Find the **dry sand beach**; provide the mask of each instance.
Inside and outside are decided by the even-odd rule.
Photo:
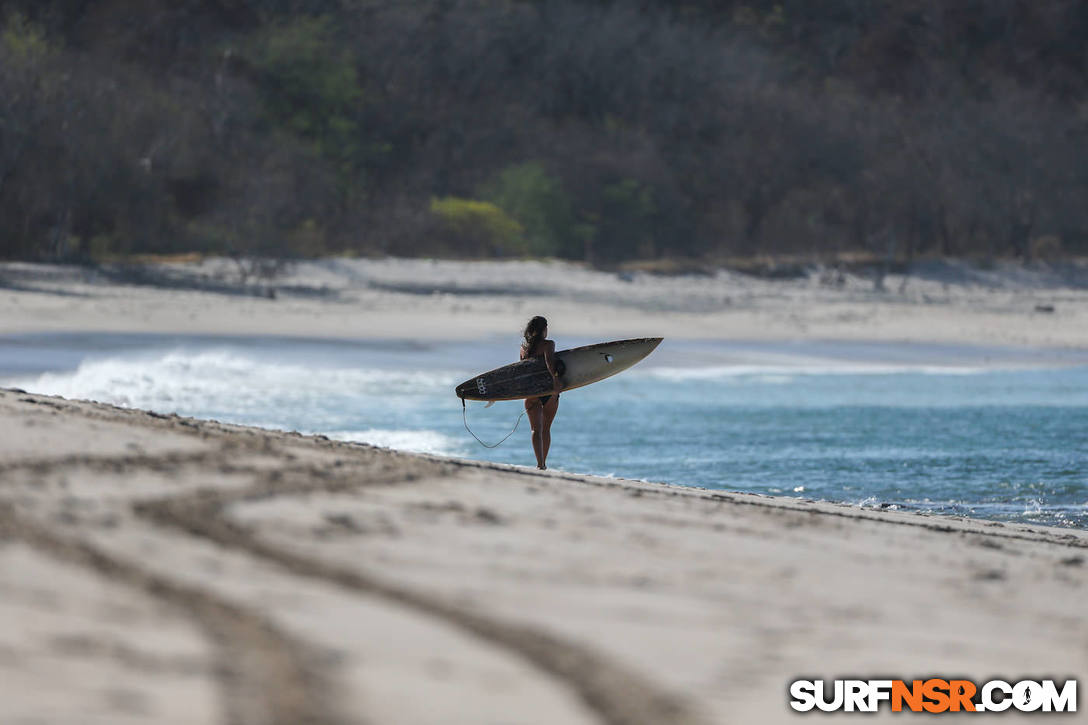
[[[1080,262],[1029,268],[1011,263],[997,263],[985,269],[960,262],[918,262],[909,276],[887,275],[884,292],[875,290],[872,278],[821,269],[789,280],[764,279],[728,271],[680,276],[601,272],[562,262],[460,262],[398,259],[376,260],[334,259],[299,263],[271,283],[239,286],[234,263],[210,258],[204,262],[158,266],[153,274],[25,264],[0,264],[0,334],[75,331],[274,335],[334,338],[439,339],[473,340],[488,335],[515,335],[529,315],[544,311],[556,332],[599,339],[665,334],[680,338],[720,340],[838,340],[957,343],[1088,348],[1088,266]],[[276,289],[276,299],[238,292]],[[134,284],[141,279],[157,282],[160,286]]]
[[[566,474],[408,454],[360,445],[0,389],[0,723],[766,723],[797,719],[788,706],[788,682],[801,677],[1081,677],[1088,671],[1088,533]],[[1076,275],[1008,266],[986,271],[946,264],[875,291],[868,279],[767,281],[730,273],[682,278],[606,274],[558,264],[335,260],[301,264],[277,284],[275,299],[196,288],[230,269],[224,262],[176,266],[171,289],[120,283],[99,272],[29,265],[0,265],[0,332],[129,331],[389,338],[506,336],[539,308],[569,334],[615,337],[658,332],[696,339],[833,339],[983,343],[1082,350],[1088,346],[1088,291]]]
[[[0,473],[0,663],[3,723],[102,723],[744,723],[788,720],[787,683],[797,677],[842,674],[1078,675],[1088,667],[1088,622],[1083,618],[1088,538],[1084,532],[870,511],[828,504],[546,473],[408,455],[369,447],[5,391],[0,393]]]

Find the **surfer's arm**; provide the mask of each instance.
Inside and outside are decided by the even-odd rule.
[[[546,341],[544,349],[544,358],[546,366],[553,379],[555,392],[560,392],[562,385],[557,372],[557,359],[555,355],[555,346],[554,341]]]

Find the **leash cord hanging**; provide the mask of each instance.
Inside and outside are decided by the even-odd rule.
[[[465,399],[461,398],[463,410],[463,419],[466,430],[475,438],[478,443],[487,448],[492,449],[497,447],[507,440],[517,429],[523,416],[525,415],[525,410],[519,415],[515,425],[507,435],[497,443],[490,445],[482,441],[469,427],[467,423],[467,407]]]

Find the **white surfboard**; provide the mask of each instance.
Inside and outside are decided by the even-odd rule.
[[[597,382],[629,368],[646,357],[659,345],[663,338],[641,338],[601,343],[556,352],[562,368],[560,379],[563,384],[563,392]],[[457,386],[456,394],[463,399],[488,401],[511,400],[546,395],[553,391],[553,382],[541,356],[507,365],[473,377]]]

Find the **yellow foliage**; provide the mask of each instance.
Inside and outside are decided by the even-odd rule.
[[[490,202],[455,197],[433,198],[430,204],[430,212],[436,216],[446,231],[465,241],[474,242],[485,245],[491,253],[521,255],[527,253],[527,245],[524,238],[524,229],[521,224],[506,214],[501,208]]]
[[[8,56],[8,60],[27,62],[35,62],[47,57],[52,50],[42,30],[37,26],[29,22],[21,14],[15,13],[8,17],[7,22],[0,34],[0,49]]]

